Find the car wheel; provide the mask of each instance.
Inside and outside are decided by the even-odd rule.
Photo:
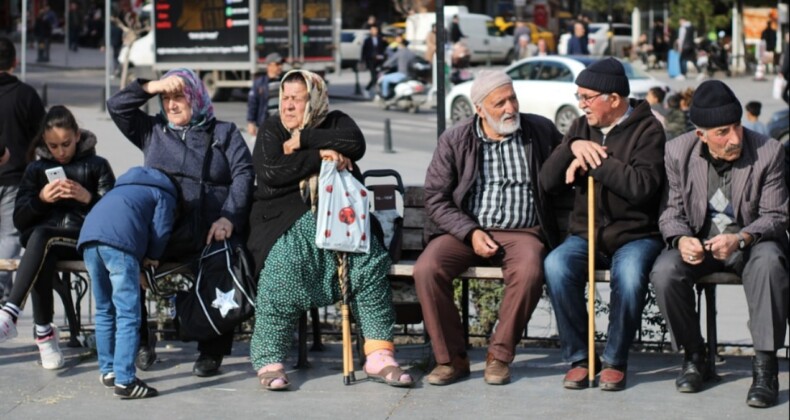
[[[452,125],[473,115],[474,113],[474,109],[471,103],[467,99],[462,97],[457,97],[452,103],[450,113],[451,121]]]
[[[555,124],[558,130],[563,134],[569,129],[574,120],[578,118],[580,115],[573,107],[569,106],[563,106],[557,113],[555,119]]]

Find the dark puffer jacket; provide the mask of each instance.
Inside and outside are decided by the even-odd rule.
[[[660,238],[658,219],[662,188],[666,180],[664,165],[665,133],[660,123],[653,115],[648,102],[631,100],[631,105],[634,109],[629,117],[616,126],[609,132],[605,142],[608,158],[602,160],[602,164],[588,173],[595,179],[596,231],[596,241],[599,245],[598,249],[606,255],[612,255],[619,247],[631,241],[651,237]],[[600,144],[604,141],[600,130],[589,125],[585,116],[576,119],[565,136],[561,145],[556,148],[544,165],[540,173],[540,183],[549,193],[558,194],[574,187],[575,199],[569,227],[570,234],[587,238],[587,204],[588,196],[586,176],[577,176],[574,185],[565,185],[565,172],[574,158],[569,144],[578,139],[587,139]]]
[[[115,177],[108,161],[96,155],[95,147],[97,142],[95,135],[87,130],[81,130],[76,154],[68,164],[61,164],[55,160],[47,148],[43,146],[36,148],[36,154],[40,159],[30,163],[27,167],[20,184],[16,199],[13,218],[15,227],[20,231],[20,242],[25,247],[34,228],[43,225],[66,228],[81,228],[87,213],[100,198],[114,186]],[[42,201],[39,197],[40,191],[48,182],[45,170],[62,165],[67,178],[79,183],[92,194],[91,202],[87,205],[72,199],[60,200],[50,204]]]

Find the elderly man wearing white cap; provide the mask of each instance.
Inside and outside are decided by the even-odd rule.
[[[486,382],[493,385],[510,383],[510,364],[523,331],[542,294],[543,276],[542,261],[548,249],[558,241],[556,225],[547,196],[538,188],[537,177],[543,163],[562,136],[550,120],[536,115],[519,113],[519,106],[510,77],[502,71],[481,71],[472,85],[471,97],[476,109],[475,115],[451,128],[440,137],[426,176],[425,187],[425,208],[434,225],[425,231],[428,244],[415,265],[414,277],[427,331],[430,336],[437,366],[427,377],[427,383],[445,386],[469,375],[470,367],[461,322],[453,297],[452,279],[472,265],[489,264],[502,267],[505,289],[499,312],[499,323],[490,340],[484,376]]]
[[[648,274],[662,247],[661,237],[658,227],[659,205],[665,178],[663,161],[665,136],[661,123],[653,116],[649,103],[642,100],[629,100],[630,87],[623,66],[618,60],[610,57],[591,63],[576,79],[578,104],[585,114],[574,121],[563,140],[548,159],[540,173],[540,184],[551,193],[560,193],[572,190],[575,196],[569,227],[569,235],[545,260],[546,283],[557,320],[563,356],[571,365],[562,384],[569,389],[587,389],[589,369],[599,370],[599,366],[588,366],[588,318],[585,295],[587,281],[588,241],[588,194],[595,193],[595,222],[596,266],[611,270],[608,340],[601,355],[603,362],[600,379],[600,389],[608,391],[622,391],[626,385],[626,372],[629,348],[640,325],[648,289]],[[594,192],[588,191],[586,179],[590,175],[595,181]]]

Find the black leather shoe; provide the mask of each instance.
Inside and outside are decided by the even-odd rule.
[[[680,374],[676,380],[676,388],[679,392],[686,393],[695,393],[701,391],[704,383],[709,378],[706,357],[704,351],[700,351],[686,355]]]
[[[157,339],[155,334],[149,334],[149,343],[146,345],[141,345],[138,349],[137,354],[135,360],[135,364],[136,368],[142,371],[148,370],[153,364],[156,361],[157,357],[155,349]]]
[[[213,355],[201,353],[193,366],[193,375],[200,377],[208,377],[213,376],[219,373],[219,369],[223,360],[223,355]]]
[[[763,359],[753,358],[753,382],[748,392],[746,402],[749,406],[759,408],[766,408],[775,405],[777,401],[779,385],[778,384],[778,364],[776,355],[772,355],[770,359]]]

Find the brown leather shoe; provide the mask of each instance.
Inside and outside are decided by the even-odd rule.
[[[488,353],[484,375],[485,382],[490,385],[502,385],[510,383],[511,377],[508,363],[498,360],[490,353]]]
[[[563,380],[563,386],[567,389],[585,389],[589,387],[589,370],[587,359],[573,363],[570,370],[566,374]],[[600,369],[600,361],[596,358],[596,374]]]
[[[434,385],[447,385],[455,382],[470,375],[470,364],[468,356],[453,356],[451,363],[445,364],[438,364],[426,378],[428,383]]]
[[[601,390],[606,391],[620,391],[625,389],[626,385],[626,366],[614,366],[605,364],[601,373],[599,381]]]

